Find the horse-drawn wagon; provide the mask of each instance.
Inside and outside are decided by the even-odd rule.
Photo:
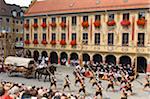
[[[30,58],[27,58],[17,57],[10,56],[6,58],[4,63],[4,67],[9,76],[11,76],[12,73],[19,73],[23,74],[24,77],[28,77],[27,78],[32,76],[35,71],[36,67],[36,65],[34,59]]]

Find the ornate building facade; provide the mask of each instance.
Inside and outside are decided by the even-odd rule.
[[[25,15],[24,30],[24,38],[25,48],[27,52],[28,57],[33,57],[36,61],[40,55],[45,57],[49,57],[50,62],[58,64],[61,63],[62,59],[66,59],[69,65],[73,60],[77,60],[79,63],[86,62],[98,62],[120,64],[126,64],[135,65],[138,72],[144,72],[149,71],[150,65],[150,19],[150,4],[149,0],[96,0],[58,0],[60,1],[52,0],[34,0],[28,9]]]
[[[0,13],[0,56],[5,57],[7,57],[9,55],[15,55],[17,50],[17,49],[21,47],[23,50],[23,12],[20,6],[11,4],[5,4],[7,3],[3,0],[0,0],[0,10],[1,8]]]

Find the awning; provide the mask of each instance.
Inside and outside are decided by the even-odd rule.
[[[17,66],[23,66],[27,68],[28,68],[29,63],[32,61],[34,62],[34,59],[30,58],[27,58],[17,57],[10,56],[6,58],[4,64],[7,64],[5,65],[9,64]]]

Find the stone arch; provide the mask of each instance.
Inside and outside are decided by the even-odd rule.
[[[30,50],[28,50],[30,49],[26,50],[25,55],[26,57],[31,58],[32,56],[32,54]]]
[[[61,54],[60,52],[60,64],[62,65],[66,65],[67,59],[68,61],[68,56],[66,52],[62,52]]]
[[[105,63],[112,64],[116,64],[116,57],[113,55],[107,55],[105,58]]]
[[[33,57],[36,62],[37,62],[40,54],[39,53],[36,49],[33,53]]]
[[[147,65],[147,59],[145,57],[139,56],[138,55],[136,62],[137,60],[137,72],[142,73],[146,73]]]
[[[82,56],[82,60],[85,62],[90,61],[90,55],[86,53],[85,52]]]
[[[51,52],[50,55],[50,60],[51,64],[55,64],[53,63],[58,64],[58,56],[56,52]]]
[[[96,63],[96,62],[99,63],[103,61],[102,56],[100,54],[96,54],[94,55],[93,56],[93,62]]]
[[[41,54],[41,56],[46,58],[47,56],[48,58],[48,53],[46,51],[42,51]]]
[[[125,56],[121,56],[119,59],[119,64],[126,65],[128,64],[131,65],[131,58],[129,56],[123,55]]]
[[[70,56],[70,60],[78,60],[79,58],[78,54],[76,53],[71,53]]]

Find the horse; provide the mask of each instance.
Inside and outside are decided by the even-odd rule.
[[[45,82],[47,78],[47,76],[49,76],[49,80],[50,82],[50,77],[51,75],[55,75],[56,67],[52,65],[53,66],[49,66],[41,68],[37,68],[35,72],[35,79],[37,76],[39,81],[43,74],[45,76],[44,81]],[[37,75],[38,73],[38,77]]]

